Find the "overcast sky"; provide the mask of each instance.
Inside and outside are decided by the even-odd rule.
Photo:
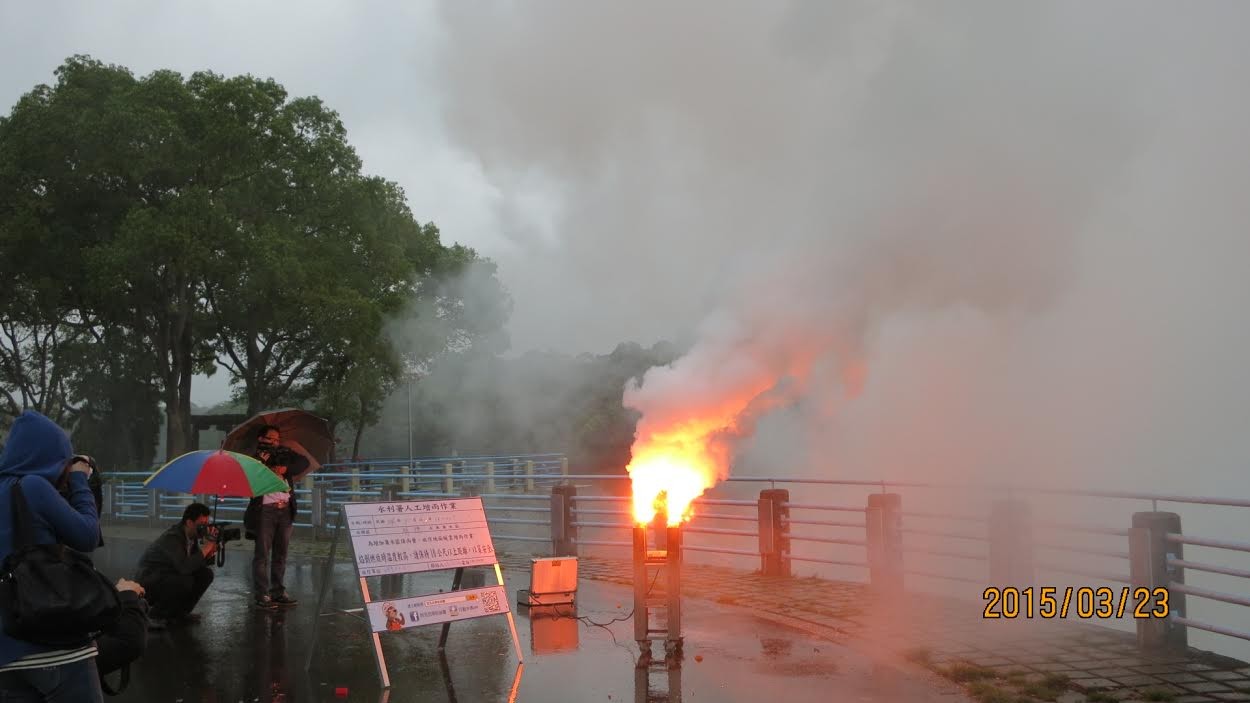
[[[1247,27],[1250,4],[1106,2],[533,2],[516,3],[0,2],[0,102],[5,108],[75,52],[146,73],[158,68],[274,77],[296,95],[317,94],[340,113],[368,171],[401,183],[418,218],[500,262],[502,277],[515,296],[514,351],[545,347],[603,353],[621,341],[696,340],[704,344],[684,376],[665,386],[678,398],[740,382],[756,364],[793,367],[796,349],[817,379],[804,412],[830,447],[815,452],[801,422],[769,430],[784,445],[879,473],[943,464],[1120,466],[1181,482],[1177,467],[1198,462],[1235,485],[1250,454],[1250,313],[1246,313],[1250,166]],[[219,400],[225,389],[218,380],[194,386],[197,403]]]

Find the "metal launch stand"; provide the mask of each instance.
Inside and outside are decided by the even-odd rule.
[[[641,654],[635,670],[636,702],[663,700],[677,702],[681,700],[680,672],[682,655],[681,592],[682,531],[680,527],[666,527],[666,517],[661,513],[651,527],[657,540],[656,549],[648,549],[648,527],[637,524],[633,529],[634,600],[633,616],[636,640]],[[668,673],[668,694],[661,698],[654,697],[650,687],[650,678],[653,671]],[[664,659],[653,660],[652,645],[657,639],[664,642]]]

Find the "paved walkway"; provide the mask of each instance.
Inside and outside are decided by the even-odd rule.
[[[1160,700],[1188,703],[1223,701],[1250,701],[1250,663],[1190,648],[1186,655],[1146,656],[1138,653],[1132,635],[1073,620],[985,620],[981,604],[909,593],[903,601],[880,602],[866,585],[809,578],[772,577],[721,567],[686,564],[683,574],[685,594],[801,622],[823,630],[829,638],[890,650],[969,686],[971,694],[986,701],[1055,700],[1075,703],[1081,701]],[[622,561],[582,557],[578,562],[581,577],[627,584],[632,580],[632,564]],[[525,557],[511,557],[506,563],[514,568],[527,568]]]
[[[881,601],[866,585],[809,578],[780,578],[716,566],[686,564],[682,575],[685,595],[752,611],[836,642],[875,650],[925,667],[966,686],[973,697],[986,703],[1146,701],[1172,701],[1176,703],[1208,703],[1218,701],[1250,701],[1250,663],[1194,649],[1180,655],[1146,656],[1137,652],[1132,635],[1074,620],[987,620],[982,617],[982,604],[917,594]],[[632,564],[622,560],[580,557],[579,577],[627,585],[632,582]],[[528,554],[501,555],[501,562],[515,575],[529,570]],[[310,555],[325,554],[329,543],[297,538],[294,551]],[[340,544],[339,559],[347,557]]]

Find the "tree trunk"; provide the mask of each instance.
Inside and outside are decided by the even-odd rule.
[[[360,448],[361,440],[365,427],[365,422],[363,421],[364,413],[364,404],[362,400],[360,418],[355,424],[355,433],[352,452],[352,460],[355,461],[360,455]]]
[[[192,386],[193,370],[192,339],[191,326],[188,321],[182,332],[182,342],[177,363],[179,372],[178,397],[179,403],[178,407],[183,429],[183,445],[188,452],[199,448],[193,444],[195,434],[191,420],[191,405],[190,398]]]
[[[337,434],[339,421],[334,417],[327,418],[327,425],[332,441],[330,452],[329,463],[335,463],[338,461],[337,453],[338,449]]]
[[[167,461],[194,449],[192,445],[191,408],[190,399],[193,371],[193,338],[191,320],[194,302],[186,301],[180,315],[175,319],[168,371],[163,377],[167,424]]]
[[[258,384],[254,383],[246,383],[247,409],[247,415],[250,417],[255,415],[266,409],[263,402]]]
[[[185,431],[182,418],[179,413],[176,388],[170,383],[164,395],[165,412],[167,425],[166,432],[166,450],[165,461],[169,461],[185,452]]]

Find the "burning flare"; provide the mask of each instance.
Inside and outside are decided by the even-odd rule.
[[[693,422],[673,431],[655,434],[635,444],[632,461],[627,468],[632,480],[634,520],[639,524],[649,524],[662,508],[666,513],[668,526],[675,526],[692,516],[692,502],[715,483],[718,477],[718,467],[726,465],[728,457],[719,455],[724,452],[710,436],[717,428]]]

